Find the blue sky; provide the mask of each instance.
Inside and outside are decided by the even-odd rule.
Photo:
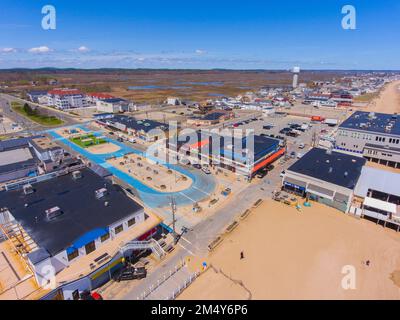
[[[190,0],[103,1],[99,0],[1,0],[0,23],[0,68],[25,67],[67,67],[86,68],[109,67],[140,68],[205,68],[262,69],[287,69],[297,64],[304,69],[400,69],[400,1],[396,0],[306,0],[257,1],[249,0],[204,0],[200,1]],[[344,30],[341,26],[342,15],[341,10],[345,4],[352,4],[357,9],[357,30]],[[57,9],[57,30],[43,30],[41,26],[42,15],[41,8],[49,3]]]

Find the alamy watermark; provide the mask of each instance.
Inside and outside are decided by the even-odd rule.
[[[341,22],[341,25],[344,30],[356,30],[357,26],[356,13],[356,8],[352,5],[346,5],[342,7],[342,9],[341,13],[344,15]]]
[[[41,25],[44,30],[55,30],[57,26],[56,19],[56,10],[54,6],[52,5],[45,5],[44,7],[43,5],[41,12],[44,16],[42,18]]]

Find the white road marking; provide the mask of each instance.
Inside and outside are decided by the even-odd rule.
[[[193,188],[203,193],[208,196],[211,194],[209,193],[208,193],[194,186],[193,187]]]
[[[177,244],[189,253],[194,256],[195,256],[195,254],[184,246],[181,244],[179,243]]]
[[[180,192],[178,193],[184,196],[190,200],[194,203],[197,202],[182,192]]]

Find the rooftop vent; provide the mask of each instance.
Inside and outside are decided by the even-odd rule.
[[[346,170],[344,173],[345,178],[346,177],[348,176],[348,172]]]
[[[23,191],[25,195],[28,195],[34,193],[34,190],[31,184],[27,184],[23,186]]]
[[[74,171],[73,173],[72,171],[72,176],[74,180],[77,180],[82,178],[82,174],[81,171]]]
[[[107,189],[106,188],[102,188],[95,191],[95,193],[96,199],[100,199],[107,195],[108,193]]]
[[[54,207],[49,209],[48,209],[44,212],[46,213],[46,217],[48,220],[52,220],[56,218],[61,215],[62,215],[62,213],[61,209],[57,206]]]
[[[328,172],[331,173],[333,172],[333,168],[331,167],[330,166]]]

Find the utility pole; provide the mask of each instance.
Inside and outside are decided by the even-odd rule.
[[[176,204],[174,196],[171,196],[171,207],[173,222],[173,232],[174,244],[176,245],[178,241],[178,236],[176,230],[176,221],[175,217],[176,209]]]

